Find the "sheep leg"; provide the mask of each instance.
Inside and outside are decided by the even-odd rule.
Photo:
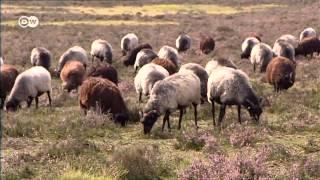
[[[166,121],[166,113],[163,119],[162,130],[163,133],[165,125]]]
[[[36,105],[36,109],[38,109],[38,105],[39,99],[37,95],[35,98]]]
[[[241,105],[238,105],[238,120],[241,125]]]
[[[255,73],[256,69],[256,63],[253,63],[253,70]]]
[[[197,122],[198,121],[197,116],[197,104],[193,104],[194,108],[194,111],[195,123],[197,130],[199,128]]]
[[[215,119],[215,108],[214,103],[212,100],[211,113],[212,111],[213,121],[213,125],[216,126]]]
[[[2,98],[1,99],[0,109],[3,109],[4,104],[5,100],[6,99]]]
[[[91,60],[93,65],[94,59],[94,55],[91,55]]]
[[[31,105],[33,100],[33,97],[28,97],[27,104],[28,109]]]
[[[47,95],[49,100],[49,105],[51,108],[52,99],[51,98],[50,91],[47,91]]]
[[[179,109],[180,111],[179,119],[178,130],[182,129],[181,128],[181,124],[183,113],[183,108],[180,107]]]
[[[221,127],[221,123],[225,115],[226,105],[224,104],[223,103],[220,107],[220,111],[219,115],[218,126]]]
[[[171,131],[170,120],[169,119],[170,113],[168,110],[166,114],[167,116],[166,120],[167,118],[167,126],[170,133]]]
[[[143,102],[142,101],[142,92],[140,92],[139,95],[139,103]]]

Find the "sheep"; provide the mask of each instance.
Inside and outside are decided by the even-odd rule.
[[[143,49],[137,54],[134,66],[135,73],[137,72],[138,68],[140,68],[146,64],[150,62],[154,59],[158,57],[158,55],[151,49]]]
[[[77,88],[81,85],[85,78],[85,74],[86,72],[84,67],[82,63],[76,60],[69,60],[64,66],[60,74],[60,77],[63,83],[62,84],[63,89],[65,89],[69,92],[73,90],[74,89],[79,89]]]
[[[311,37],[316,37],[316,35],[317,37],[316,32],[313,28],[310,27],[305,29],[300,33],[300,40],[301,42],[304,38]]]
[[[162,46],[158,53],[158,57],[162,59],[165,59],[169,60],[173,63],[178,67],[180,66],[180,63],[178,51],[174,48],[166,45],[164,46]]]
[[[297,48],[295,48],[295,55],[304,55],[306,58],[309,53],[311,56],[312,59],[313,57],[313,53],[316,52],[317,52],[318,56],[320,53],[320,39],[319,39],[316,37],[312,37],[308,38],[304,38],[299,44]]]
[[[77,60],[83,64],[86,69],[88,62],[88,57],[87,53],[82,47],[78,46],[74,46],[70,48],[67,51],[62,54],[59,60],[58,66],[56,70],[56,71],[59,75],[63,67],[67,62],[68,61],[73,60]]]
[[[188,50],[189,49],[190,49],[192,41],[190,37],[191,36],[189,36],[185,34],[181,34],[181,36],[180,34],[176,40],[176,47],[178,51],[179,52],[183,52]]]
[[[276,41],[273,47],[273,49],[272,49],[275,55],[276,56],[280,56],[285,57],[293,61],[295,61],[295,50],[293,46],[287,42],[283,40],[279,40],[277,41]]]
[[[16,68],[10,65],[4,64],[6,65],[1,65],[0,84],[0,101],[1,99],[0,105],[0,109],[3,109],[5,101],[7,95],[11,90],[14,84],[15,80],[19,73],[18,72]]]
[[[36,107],[37,109],[38,107],[38,97],[42,95],[43,93],[47,93],[50,107],[51,105],[51,96],[50,94],[52,90],[51,89],[51,76],[48,70],[41,66],[34,66],[18,75],[15,81],[14,85],[8,98],[8,102],[6,103],[6,107],[7,111],[16,111],[18,107],[19,107],[21,102],[26,101],[28,106],[29,107],[30,107],[33,100],[35,97]]]
[[[279,41],[283,40],[284,41],[290,44],[295,48],[298,46],[299,40],[294,36],[290,34],[286,34],[281,36],[276,40],[276,42]]]
[[[200,49],[202,53],[207,55],[208,54],[213,51],[215,47],[215,43],[214,39],[210,36],[203,36],[202,34],[200,42]]]
[[[167,123],[169,131],[170,129],[169,115],[175,110],[179,108],[180,112],[178,129],[182,128],[181,127],[181,122],[183,114],[185,108],[192,104],[194,108],[195,124],[198,129],[197,120],[197,106],[200,102],[201,95],[200,88],[200,81],[198,77],[194,73],[186,72],[177,73],[162,80],[157,82],[152,89],[149,99],[143,110],[142,125],[143,123],[144,134],[149,134],[154,124],[158,118],[161,114],[165,114],[163,121],[162,128],[163,132],[166,121]]]
[[[216,58],[218,59],[213,59],[206,64],[205,69],[209,77],[210,75],[215,68],[223,66],[233,68],[233,69],[237,69],[237,67],[233,62],[233,61],[223,58]]]
[[[142,44],[141,44],[137,46],[133,49],[123,58],[123,62],[125,66],[134,65],[135,63],[135,62],[137,55],[141,50],[146,49],[152,49],[152,46],[150,44],[146,43]]]
[[[186,71],[190,71],[197,75],[200,80],[201,86],[201,92],[202,102],[207,99],[207,88],[208,74],[204,68],[200,65],[195,63],[188,63],[183,65],[182,65],[179,71],[180,72]]]
[[[111,113],[115,122],[119,123],[123,126],[125,126],[129,118],[128,110],[126,105],[118,88],[115,84],[107,79],[102,78],[98,77],[88,77],[83,83],[80,88],[79,99],[79,104],[81,109],[82,109],[86,115],[88,110],[92,108],[96,111],[99,111],[103,113]]]
[[[138,46],[139,42],[139,40],[137,36],[133,33],[130,33],[126,35],[121,39],[121,46],[122,54],[123,56],[127,55],[127,53],[131,51],[137,46]]]
[[[166,59],[156,58],[151,62],[151,63],[159,65],[165,68],[169,73],[171,75],[177,72],[178,71],[178,67],[173,63],[172,62],[172,61]]]
[[[112,59],[113,55],[112,50],[112,46],[107,41],[100,39],[96,39],[98,40],[93,41],[91,45],[91,51],[90,53],[92,57],[92,63],[93,63],[95,57],[96,57],[102,61],[100,62],[105,61],[110,64],[112,63]]]
[[[88,77],[99,77],[107,79],[111,81],[116,85],[118,85],[118,75],[117,71],[113,66],[105,64],[105,65],[100,66],[96,67],[92,67],[87,74]]]
[[[227,106],[237,105],[238,109],[238,120],[241,124],[241,106],[244,106],[248,111],[253,120],[258,121],[262,112],[262,108],[260,104],[261,101],[253,90],[248,77],[244,72],[240,70],[227,67],[217,67],[212,73],[209,77],[207,87],[207,95],[208,101],[212,104],[211,109],[212,114],[213,118],[213,123],[216,127],[215,116],[215,109],[214,105],[216,101],[216,103],[220,104],[220,112],[218,122],[218,126],[221,127],[221,123],[224,118],[226,107]]]
[[[34,66],[42,66],[48,70],[50,69],[52,59],[52,55],[50,51],[43,47],[37,47],[32,49],[30,58],[31,60],[31,64]]]
[[[134,79],[134,83],[136,91],[139,96],[139,102],[142,102],[142,94],[145,94],[143,95],[148,96],[151,91],[151,90],[156,82],[165,78],[166,77],[170,76],[169,75],[168,71],[161,66],[156,64],[151,63],[142,67],[137,74]]]
[[[287,58],[283,57],[276,57],[271,60],[271,61],[267,67],[265,78],[266,82],[273,85],[274,87],[274,91],[277,92],[281,91],[281,90],[290,88],[294,84],[295,80],[295,70],[296,66],[294,62],[293,62]]]
[[[255,45],[261,42],[255,37],[247,37],[243,42],[241,46],[242,53],[241,54],[241,59],[246,59],[250,57],[251,51],[254,46]]]
[[[268,44],[263,43],[259,43],[253,46],[250,56],[250,60],[253,65],[253,71],[255,72],[257,63],[258,64],[260,64],[260,73],[265,72],[268,64],[271,60],[273,58],[274,54],[271,48]]]

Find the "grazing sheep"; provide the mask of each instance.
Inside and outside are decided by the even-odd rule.
[[[316,35],[316,31],[312,28],[311,27],[304,29],[300,34],[300,41],[301,41],[305,38],[314,37],[318,36]]]
[[[273,47],[273,51],[275,55],[276,56],[280,56],[285,57],[293,61],[295,61],[295,50],[293,46],[287,42],[283,40],[280,40],[276,41]]]
[[[119,123],[123,126],[125,126],[129,118],[128,110],[126,105],[117,86],[112,82],[107,79],[102,78],[98,77],[90,77],[84,81],[80,88],[79,99],[80,108],[83,109],[85,114],[87,114],[87,110],[91,109],[91,108],[97,111],[104,113],[111,113],[115,122]]]
[[[276,40],[276,42],[280,40],[282,40],[290,44],[295,48],[298,46],[299,40],[294,36],[290,34],[286,34],[281,36]]]
[[[172,62],[172,61],[166,59],[156,58],[150,63],[153,63],[161,66],[165,68],[169,73],[171,75],[177,72],[178,72],[178,67],[173,63]]]
[[[62,54],[59,60],[58,66],[56,70],[56,71],[59,75],[63,67],[68,61],[73,60],[77,60],[83,64],[86,69],[88,62],[88,58],[87,53],[82,47],[78,46],[75,46],[70,48],[67,51]]]
[[[296,67],[295,63],[288,59],[284,57],[277,57],[273,59],[272,59],[268,66],[267,67],[265,78],[266,81],[274,86],[274,91],[277,92],[281,91],[281,90],[290,88],[294,84],[295,80],[295,67]]]
[[[185,71],[190,71],[197,75],[200,80],[201,86],[201,93],[202,101],[203,101],[207,99],[207,88],[208,74],[204,68],[200,65],[195,63],[189,63],[182,65],[179,71],[179,73]]]
[[[123,56],[124,56],[129,52],[133,50],[137,45],[138,47],[139,42],[138,38],[134,33],[130,33],[126,35],[121,39],[121,48]]]
[[[113,58],[112,50],[112,46],[107,41],[100,39],[98,39],[94,41],[93,42],[91,45],[91,51],[90,53],[92,57],[92,64],[93,62],[95,57],[97,57],[101,62],[104,61],[108,62],[110,65],[112,62],[112,56]]]
[[[180,63],[178,51],[174,48],[166,45],[164,46],[162,46],[158,53],[158,57],[162,59],[166,59],[171,61],[172,62],[178,67],[180,66]]]
[[[249,37],[247,38],[243,41],[243,42],[241,46],[242,53],[241,54],[241,59],[248,58],[250,57],[251,51],[254,46],[255,45],[261,42],[255,37]]]
[[[240,70],[227,67],[220,67],[215,69],[209,77],[208,82],[207,93],[208,100],[212,105],[211,112],[212,110],[213,122],[214,126],[216,125],[215,120],[215,113],[214,104],[215,102],[221,105],[220,108],[220,112],[218,122],[219,128],[221,125],[221,123],[224,118],[226,106],[238,105],[238,120],[241,124],[241,106],[244,106],[248,111],[250,115],[254,120],[259,121],[260,116],[262,112],[262,109],[260,105],[260,100],[255,93],[250,83],[249,78],[244,72]]]
[[[137,54],[136,59],[134,65],[135,72],[140,68],[146,64],[150,63],[153,59],[157,58],[159,56],[151,49],[143,49]]]
[[[177,109],[181,110],[180,111],[178,130],[181,128],[181,122],[183,114],[185,108],[192,104],[194,108],[195,124],[197,128],[197,106],[200,102],[201,95],[200,88],[200,81],[198,77],[193,73],[187,72],[189,73],[177,73],[162,80],[157,82],[154,86],[150,94],[150,98],[144,108],[144,112],[142,122],[145,134],[150,133],[151,129],[158,118],[161,114],[165,114],[163,121],[162,128],[163,132],[166,121],[167,123],[169,131],[170,129],[169,115]]]
[[[69,92],[73,90],[74,89],[79,89],[77,88],[81,85],[85,78],[85,74],[86,72],[84,67],[82,63],[76,60],[69,60],[64,66],[60,74],[60,77],[63,83],[62,84],[63,89],[65,89]]]
[[[214,39],[210,36],[201,36],[200,45],[200,49],[202,53],[207,55],[208,54],[213,51],[215,47],[215,43]]]
[[[265,72],[268,64],[271,60],[272,59],[274,54],[270,46],[264,43],[257,43],[252,49],[250,56],[250,60],[253,65],[253,71],[255,72],[257,63],[258,64],[260,64],[260,73]]]
[[[316,37],[312,37],[308,38],[304,38],[299,44],[297,48],[295,48],[295,55],[304,55],[306,58],[309,53],[311,56],[312,59],[313,57],[313,53],[316,52],[317,52],[318,56],[320,53],[320,39],[319,39]]]
[[[5,101],[7,95],[11,90],[14,84],[15,80],[19,73],[18,72],[16,68],[10,65],[4,64],[6,65],[1,65],[0,80],[0,109],[3,109]]]
[[[176,47],[178,51],[179,52],[183,52],[188,50],[189,49],[190,49],[192,41],[190,37],[191,36],[185,35],[187,34],[182,34],[181,36],[180,34],[176,40]]]
[[[233,61],[223,58],[219,58],[217,59],[213,59],[206,64],[205,69],[209,77],[210,75],[215,68],[223,66],[228,67],[235,69],[238,69],[234,63],[233,62]]]
[[[152,49],[152,46],[150,44],[146,43],[142,44],[141,44],[137,46],[133,49],[123,58],[123,62],[125,66],[134,65],[136,60],[137,55],[141,50],[146,49]]]
[[[43,47],[37,47],[32,49],[30,58],[31,60],[31,64],[34,66],[42,66],[48,70],[50,70],[49,69],[51,65],[52,57],[52,53],[51,55],[50,51]]]
[[[34,66],[18,75],[16,79],[13,87],[9,96],[6,106],[7,111],[16,111],[21,102],[26,101],[28,106],[29,107],[30,107],[33,100],[35,97],[36,107],[37,109],[38,107],[38,97],[42,95],[43,93],[47,93],[49,101],[49,105],[51,106],[51,77],[49,71],[44,68],[45,67],[39,66]]]
[[[111,81],[116,85],[118,85],[118,75],[117,71],[113,66],[105,64],[105,65],[100,66],[96,67],[92,67],[89,71],[88,73],[88,77],[99,77],[107,79]]]
[[[137,94],[139,94],[139,102],[143,101],[142,100],[142,95],[143,93],[146,97],[151,91],[151,90],[156,82],[163,79],[169,75],[168,71],[161,66],[156,64],[151,63],[144,66],[140,69],[138,73],[135,77],[134,81],[135,87]]]

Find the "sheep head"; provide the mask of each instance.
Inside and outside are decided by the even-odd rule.
[[[143,125],[144,130],[144,134],[149,134],[154,124],[160,115],[160,113],[159,113],[155,110],[150,110],[152,111],[143,114],[143,117],[141,122]]]

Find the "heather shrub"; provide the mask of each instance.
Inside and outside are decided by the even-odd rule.
[[[315,155],[311,155],[307,157],[299,163],[295,163],[292,167],[290,171],[291,173],[290,175],[290,179],[316,179],[320,178],[320,157]]]

